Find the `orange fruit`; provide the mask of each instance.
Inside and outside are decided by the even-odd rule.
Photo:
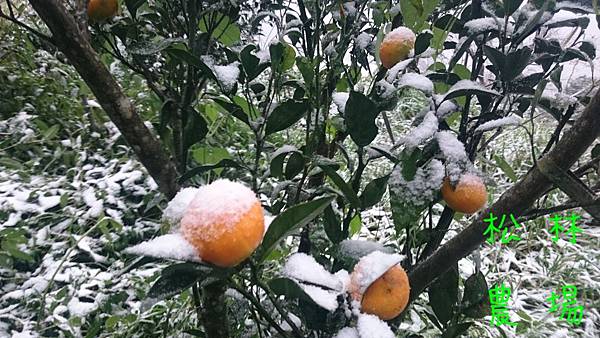
[[[450,208],[461,213],[470,214],[474,213],[484,207],[487,201],[487,191],[482,179],[476,175],[470,174],[463,174],[460,178],[455,188],[453,187],[448,177],[445,178],[441,189],[442,197]]]
[[[387,34],[384,38],[380,46],[379,51],[380,60],[385,68],[389,69],[399,62],[406,59],[415,45],[416,37],[414,33],[409,29],[405,27],[398,27]]]
[[[91,21],[96,22],[104,21],[105,20],[116,15],[118,8],[118,0],[90,0],[88,4],[87,13],[88,16]]]
[[[398,316],[406,307],[409,301],[410,287],[408,277],[403,268],[399,265],[395,265],[389,269],[369,286],[363,294],[361,300],[361,311],[368,314],[373,314],[383,320],[390,320]]]
[[[195,247],[202,260],[222,267],[231,267],[239,264],[253,253],[262,240],[265,228],[264,221],[264,212],[259,200],[255,196],[253,192],[243,185],[226,180],[217,180],[210,185],[200,188],[196,196],[187,209],[181,221],[181,230],[185,239]]]

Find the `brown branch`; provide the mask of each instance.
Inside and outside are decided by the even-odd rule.
[[[482,220],[492,212],[498,215],[511,213],[517,217],[523,214],[553,183],[540,172],[536,166],[531,171],[508,190],[488,209],[482,212],[468,227],[437,250],[434,254],[417,266],[409,274],[411,289],[411,300],[417,298],[422,291],[436,279],[460,260],[478,248],[485,240],[483,233],[487,227]],[[566,172],[577,161],[600,134],[600,92],[597,92],[580,117],[551,151],[546,154],[538,163],[551,162]]]
[[[48,27],[52,33],[55,44],[66,56],[92,91],[112,121],[117,127],[147,170],[157,183],[160,189],[168,198],[172,198],[178,190],[177,178],[178,174],[174,163],[159,141],[146,126],[130,101],[125,95],[120,86],[101,60],[84,35],[79,29],[76,21],[67,11],[62,2],[58,0],[29,0],[31,5]]]

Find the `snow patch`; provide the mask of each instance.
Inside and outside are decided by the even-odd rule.
[[[362,314],[358,317],[357,324],[357,329],[361,338],[395,338],[395,335],[387,324],[376,316],[368,314]]]
[[[200,262],[201,260],[195,248],[179,233],[163,235],[148,241],[146,241],[124,250],[125,253],[130,254],[149,256],[159,258],[187,261]]]
[[[507,126],[519,125],[521,123],[521,119],[519,117],[515,116],[510,116],[502,118],[486,122],[476,128],[475,132],[482,132],[490,130]]]
[[[163,219],[167,220],[173,225],[178,225],[189,205],[196,195],[200,189],[190,187],[188,188],[181,189],[169,203],[163,212]]]

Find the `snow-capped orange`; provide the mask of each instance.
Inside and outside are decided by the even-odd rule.
[[[87,14],[89,18],[92,22],[98,22],[103,21],[117,14],[118,8],[118,0],[90,0],[88,4],[87,10]]]
[[[353,299],[360,302],[361,312],[374,315],[383,320],[389,320],[398,316],[406,307],[409,301],[410,289],[408,277],[405,271],[398,263],[402,260],[402,256],[386,254],[378,251],[375,251],[368,255],[363,257],[356,265],[351,275],[348,290]]]
[[[252,191],[242,184],[223,179],[216,181],[209,185],[200,188],[187,209],[181,221],[181,230],[186,240],[194,246],[202,260],[223,267],[231,267],[237,265],[251,255],[262,241],[265,229],[264,220],[264,212],[260,202]]]
[[[442,196],[447,205],[454,210],[466,214],[472,214],[484,207],[487,201],[487,191],[483,181],[479,176],[471,174],[464,174],[459,179],[455,187],[452,185],[448,177],[445,178],[441,189]]]
[[[414,47],[416,39],[415,34],[409,28],[403,27],[399,27],[386,34],[379,48],[379,56],[383,66],[388,69],[392,68],[397,63],[407,58]]]

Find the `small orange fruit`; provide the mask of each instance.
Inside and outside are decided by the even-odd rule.
[[[107,19],[116,15],[118,8],[118,0],[90,0],[88,4],[87,12],[88,18],[93,22],[98,22],[103,21]]]
[[[399,62],[406,59],[415,45],[416,37],[414,33],[409,28],[403,27],[398,27],[387,34],[384,38],[380,46],[379,51],[380,60],[385,68],[389,69]]]
[[[398,316],[406,307],[409,301],[410,289],[408,277],[405,271],[398,263],[402,258],[400,255],[381,253],[383,252],[375,251],[365,256],[363,256],[355,266],[348,283],[348,291],[353,299],[361,302],[361,311],[368,314],[372,314],[377,316],[383,320],[389,320]]]
[[[406,307],[408,303],[410,293],[410,289],[408,277],[403,268],[398,265],[395,265],[384,273],[382,276],[377,279],[367,288],[362,297],[361,304],[361,308],[362,312],[375,315],[384,320],[390,320],[398,316]]]
[[[487,191],[482,179],[476,175],[470,174],[463,174],[460,178],[456,187],[453,187],[448,177],[445,178],[441,189],[442,196],[445,201],[453,210],[467,214],[472,214],[484,207],[487,201]]]
[[[207,186],[201,187],[186,211],[181,221],[181,229],[185,239],[195,247],[202,260],[222,267],[230,267],[235,266],[251,255],[261,242],[264,234],[264,213],[260,202],[249,188],[241,184],[222,179],[218,180]]]

